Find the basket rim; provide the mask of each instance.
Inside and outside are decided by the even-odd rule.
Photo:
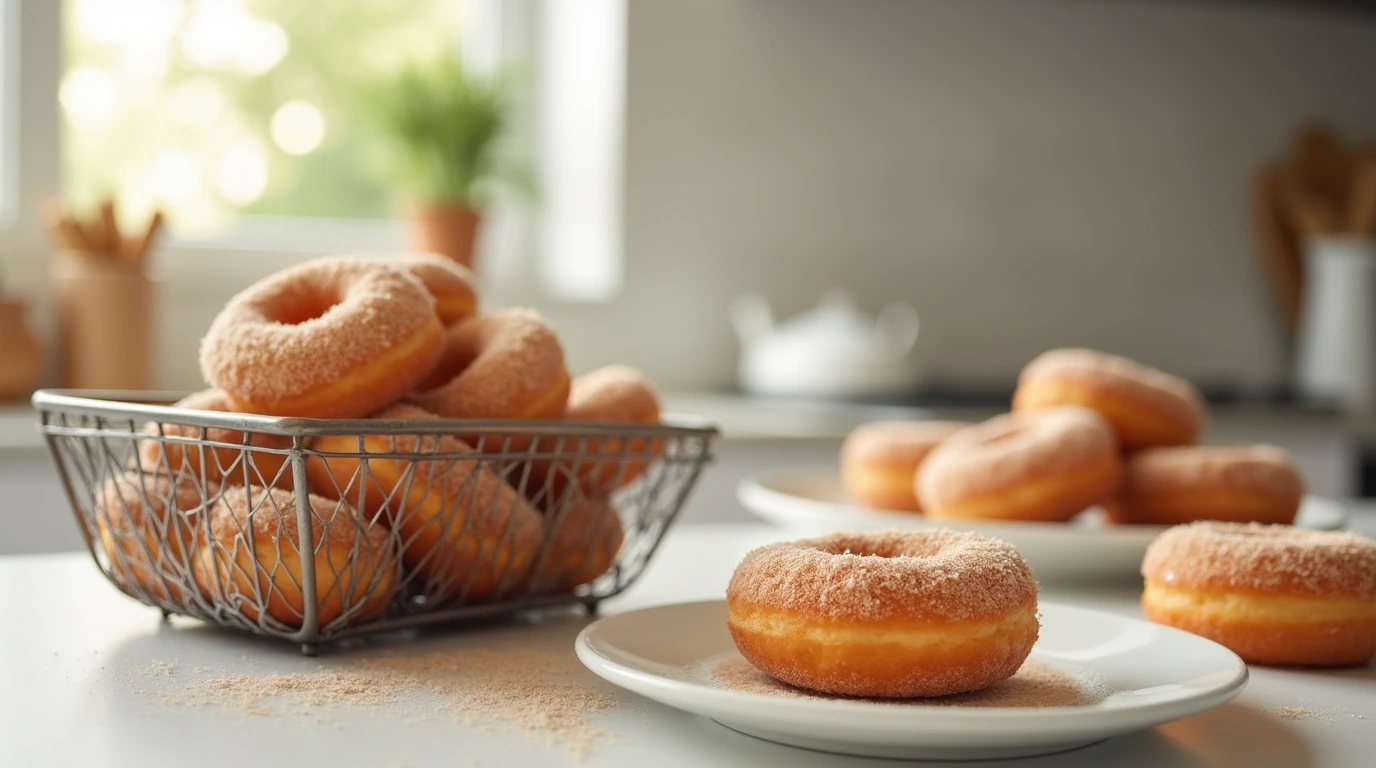
[[[479,432],[495,435],[600,435],[615,434],[653,436],[679,435],[717,437],[720,433],[718,426],[706,418],[689,414],[664,413],[657,424],[539,420],[458,419],[448,418],[404,420],[385,419],[325,419],[271,416],[195,410],[155,404],[159,402],[173,403],[190,393],[163,391],[49,389],[36,390],[30,401],[39,413],[41,429],[56,425],[50,419],[52,414],[80,415],[173,423],[197,427],[258,432],[294,437],[370,434],[451,434],[461,432]]]

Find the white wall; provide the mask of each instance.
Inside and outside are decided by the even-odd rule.
[[[1130,354],[1205,382],[1265,387],[1284,377],[1280,327],[1252,236],[1248,184],[1262,161],[1280,154],[1294,125],[1311,116],[1327,117],[1347,133],[1376,139],[1376,16],[1214,0],[636,0],[629,4],[625,185],[625,273],[622,294],[609,304],[554,304],[531,279],[498,281],[488,304],[535,304],[557,321],[576,371],[616,360],[642,366],[667,389],[724,388],[732,383],[737,345],[724,314],[732,296],[759,289],[786,315],[804,308],[829,286],[849,285],[872,309],[894,298],[915,303],[924,320],[920,348],[931,380],[1005,387],[1026,360],[1051,345],[1086,344]],[[249,280],[192,285],[176,278],[189,270],[170,269],[162,382],[173,389],[197,386],[194,346],[222,301]]]
[[[1005,384],[1028,358],[1050,345],[1085,344],[1121,351],[1203,380],[1270,385],[1284,373],[1279,327],[1252,237],[1248,184],[1260,162],[1279,153],[1296,122],[1315,114],[1347,131],[1376,139],[1376,17],[1282,8],[1266,4],[1164,0],[637,0],[630,4],[627,101],[626,280],[623,297],[611,306],[555,310],[579,368],[619,358],[641,365],[672,386],[720,386],[731,381],[736,347],[723,313],[731,297],[745,289],[760,289],[787,313],[806,307],[828,286],[849,284],[873,307],[893,298],[912,301],[923,316],[922,350],[931,376],[954,382]]]

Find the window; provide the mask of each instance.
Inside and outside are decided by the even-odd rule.
[[[114,192],[125,218],[139,221],[155,206],[169,210],[171,234],[154,263],[160,278],[178,288],[166,294],[168,324],[182,317],[176,302],[205,304],[295,259],[341,251],[389,251],[404,247],[403,226],[392,218],[399,201],[375,173],[375,146],[351,105],[361,82],[388,66],[459,43],[470,62],[519,73],[514,143],[537,177],[536,199],[492,213],[483,238],[483,265],[494,302],[537,304],[548,299],[598,303],[615,298],[621,283],[621,166],[627,0],[202,0],[58,0],[28,3],[0,0],[0,259],[14,289],[42,296],[51,242],[38,214],[43,201],[59,193],[81,209]]]
[[[142,214],[162,206],[182,237],[208,237],[225,231],[239,215],[388,219],[392,203],[387,189],[376,181],[378,158],[366,124],[352,117],[359,89],[378,73],[458,45],[474,4],[453,0],[260,0],[67,0],[64,29],[66,64],[59,91],[64,128],[63,157],[65,192],[74,205],[89,205],[113,190],[127,212]]]

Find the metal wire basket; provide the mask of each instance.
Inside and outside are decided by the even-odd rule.
[[[172,394],[42,390],[33,396],[45,437],[88,548],[103,573],[123,592],[168,614],[180,614],[300,643],[304,653],[314,654],[321,643],[353,636],[570,603],[595,604],[627,588],[641,573],[710,457],[717,429],[692,417],[670,416],[653,425],[427,419],[318,420],[190,410],[157,404],[176,401]]]

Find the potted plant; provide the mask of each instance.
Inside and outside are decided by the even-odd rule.
[[[3,274],[0,274],[0,402],[28,396],[42,375],[43,363],[42,348],[26,323],[27,303],[21,300],[5,298]]]
[[[439,253],[472,267],[474,242],[486,207],[491,203],[495,188],[503,183],[529,186],[521,170],[504,156],[502,144],[508,130],[511,105],[505,79],[478,76],[466,71],[459,57],[452,54],[430,62],[412,64],[365,90],[365,116],[387,140],[387,172],[410,199],[407,214],[414,249]]]

